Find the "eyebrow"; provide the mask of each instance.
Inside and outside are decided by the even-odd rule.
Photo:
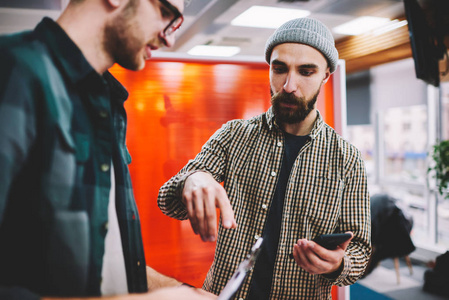
[[[272,66],[273,64],[286,66],[287,65],[283,62],[277,59],[274,59],[271,63]]]
[[[296,67],[299,68],[315,69],[319,69],[319,66],[315,64],[311,63],[307,63],[309,64],[303,64]],[[288,65],[284,62],[277,59],[275,59],[270,63],[273,65],[279,65],[286,66]]]
[[[298,68],[302,68],[315,69],[319,69],[319,66],[315,64],[305,64],[298,66]]]

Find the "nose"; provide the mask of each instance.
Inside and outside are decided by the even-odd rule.
[[[285,84],[284,82],[283,88],[286,93],[292,93],[296,92],[297,88],[297,84],[295,79],[295,75],[291,72],[289,72],[286,77],[285,80]]]
[[[159,38],[165,47],[169,48],[173,46],[175,42],[175,33],[171,33],[173,34],[166,36],[162,31],[159,35]]]

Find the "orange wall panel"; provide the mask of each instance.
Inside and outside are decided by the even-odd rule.
[[[215,243],[203,243],[199,237],[194,235],[188,221],[177,221],[162,214],[157,206],[157,197],[160,186],[179,171],[182,167],[200,151],[201,147],[214,132],[230,119],[248,118],[264,112],[270,107],[270,99],[268,65],[261,63],[237,64],[206,62],[149,61],[141,72],[132,72],[115,65],[110,72],[128,89],[130,96],[125,105],[128,116],[127,145],[132,157],[130,169],[135,195],[140,214],[147,264],[161,272],[198,287],[201,287],[214,255]],[[332,84],[327,83],[322,89],[318,102],[318,107],[329,124],[333,126]]]

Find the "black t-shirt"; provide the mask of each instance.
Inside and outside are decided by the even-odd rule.
[[[253,275],[249,294],[247,299],[252,300],[258,300],[269,299],[271,289],[274,265],[277,253],[283,210],[285,193],[291,170],[300,150],[308,140],[309,136],[297,136],[284,132],[285,142],[285,150],[281,168],[275,192],[265,226],[263,237],[264,239],[261,250],[256,263]]]

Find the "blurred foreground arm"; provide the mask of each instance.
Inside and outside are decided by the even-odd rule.
[[[147,276],[148,288],[149,292],[151,292],[155,290],[160,288],[171,287],[176,287],[181,285],[182,283],[173,278],[164,275],[158,272],[152,268],[148,266],[146,268]]]
[[[179,287],[175,287],[165,288],[159,289],[153,292],[140,294],[135,294],[116,296],[105,297],[87,298],[60,298],[44,297],[40,300],[180,300],[178,299],[187,300],[208,300],[215,299],[218,297],[200,289],[193,288],[181,286]]]

